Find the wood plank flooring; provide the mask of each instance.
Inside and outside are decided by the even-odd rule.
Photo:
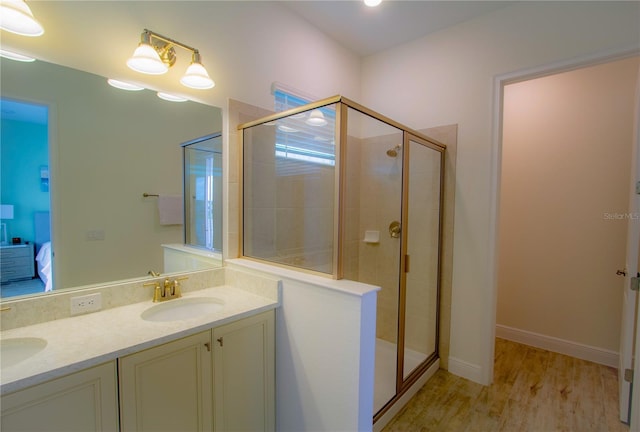
[[[588,432],[592,431],[613,432],[629,432],[629,427],[618,420],[618,396],[617,369],[501,339],[496,339],[494,382],[489,386],[484,386],[453,375],[440,369],[382,431],[386,432],[413,431],[419,432],[438,431],[483,432],[495,431],[514,432],[537,431]]]

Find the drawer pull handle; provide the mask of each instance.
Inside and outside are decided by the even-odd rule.
[[[217,341],[222,348],[223,344],[223,337],[221,337],[217,339]]]
[[[211,350],[211,343],[209,342],[205,343],[204,345],[209,353]]]

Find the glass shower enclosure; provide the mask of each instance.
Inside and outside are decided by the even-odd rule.
[[[440,143],[344,97],[336,96],[238,126],[243,131],[242,160],[242,256],[337,279],[347,279],[381,286],[377,298],[374,421],[381,417],[438,359],[438,326],[442,231],[442,210],[445,146]]]
[[[199,138],[182,144],[183,152],[184,178],[185,240],[185,244],[213,251],[222,251],[222,137],[221,132]]]

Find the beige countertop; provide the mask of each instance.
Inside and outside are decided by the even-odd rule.
[[[225,303],[221,311],[188,319],[166,322],[151,322],[141,318],[142,312],[158,303],[147,301],[104,310],[93,313],[26,326],[0,332],[0,340],[16,338],[35,337],[48,341],[46,347],[35,355],[14,365],[0,369],[0,394],[8,393],[115,359],[148,348],[278,307],[280,302],[271,296],[265,296],[228,285],[223,285],[184,293],[182,298],[197,297],[213,297]]]

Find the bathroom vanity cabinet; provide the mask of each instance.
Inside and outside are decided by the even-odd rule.
[[[1,431],[118,431],[118,404],[116,370],[116,361],[107,363],[84,370],[3,396],[2,402]]]
[[[274,312],[270,311],[243,319],[172,342],[151,348],[119,359],[120,405],[122,431],[139,431],[172,430],[189,431],[212,430],[216,431],[241,430],[271,431],[275,429],[274,391]]]
[[[184,431],[275,430],[275,352],[274,311],[270,310],[121,357],[116,360],[17,391],[2,396],[1,431],[131,431],[136,432],[165,430]]]

